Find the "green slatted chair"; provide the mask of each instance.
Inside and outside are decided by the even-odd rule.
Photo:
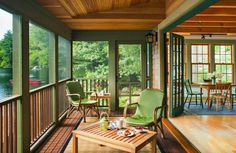
[[[184,85],[186,89],[187,93],[187,95],[185,99],[184,104],[187,102],[188,98],[188,96],[190,96],[188,107],[189,108],[191,103],[192,97],[193,96],[195,96],[195,101],[197,106],[198,105],[197,96],[200,96],[200,104],[202,107],[203,109],[203,104],[202,97],[203,93],[199,92],[193,92],[192,89],[189,79],[185,79],[187,80],[184,80]]]
[[[154,89],[146,89],[142,91],[140,95],[140,101],[137,103],[130,103],[132,104],[127,103],[125,108],[124,111],[124,121],[130,125],[146,126],[150,128],[153,127],[156,132],[158,127],[161,132],[162,136],[164,139],[164,134],[162,122],[162,114],[164,107],[164,95],[163,91]],[[137,106],[135,114],[133,116],[127,117],[127,110],[130,105],[135,105]]]
[[[67,114],[67,118],[69,115],[75,108],[80,111],[82,110],[83,118],[84,118],[84,122],[86,122],[86,116],[87,114],[90,110],[94,110],[97,114],[99,119],[99,117],[98,102],[95,100],[91,100],[85,97],[85,94],[82,87],[78,81],[67,81],[66,84],[66,91],[68,98],[70,106],[68,111]]]

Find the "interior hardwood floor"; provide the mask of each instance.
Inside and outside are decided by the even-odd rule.
[[[174,126],[196,147],[200,152],[215,153],[235,153],[236,151],[236,143],[235,139],[236,135],[236,116],[229,116],[231,115],[226,116],[214,115],[208,116],[200,115],[202,116],[192,115],[184,115],[179,117],[171,118],[169,119]]]

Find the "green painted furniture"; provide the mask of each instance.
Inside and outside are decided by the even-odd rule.
[[[98,102],[95,100],[91,100],[85,97],[85,94],[82,87],[78,81],[67,81],[66,84],[66,92],[68,97],[69,105],[70,105],[67,113],[67,117],[74,109],[78,109],[76,110],[81,111],[82,109],[82,113],[84,120],[85,123],[86,121],[86,117],[87,113],[91,110],[94,110],[97,114],[99,119],[99,117]]]
[[[164,95],[163,91],[154,89],[146,89],[142,91],[140,95],[140,101],[137,103],[127,103],[125,108],[124,111],[124,120],[127,124],[137,126],[147,126],[150,128],[154,127],[154,129],[157,133],[157,129],[158,127],[161,132],[162,136],[164,139],[164,134],[162,122],[162,115],[164,107]],[[136,105],[136,111],[134,115],[129,117],[127,117],[127,111],[129,106],[131,106],[132,105]]]
[[[190,96],[188,107],[189,108],[191,103],[192,97],[193,96],[195,96],[195,101],[197,106],[198,105],[197,100],[197,96],[200,96],[200,103],[203,109],[203,104],[202,97],[203,93],[199,92],[193,92],[192,89],[189,79],[185,79],[187,80],[184,80],[184,85],[186,89],[187,93],[187,95],[185,99],[185,102],[183,103],[186,103],[188,99],[188,96]]]

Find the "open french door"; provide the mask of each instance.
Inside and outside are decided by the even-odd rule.
[[[170,95],[170,116],[172,117],[177,116],[183,113],[184,109],[184,37],[176,34],[170,33],[170,37],[169,41],[170,45],[169,51],[170,51],[169,55],[170,61],[170,87],[169,85],[170,92],[169,97]]]

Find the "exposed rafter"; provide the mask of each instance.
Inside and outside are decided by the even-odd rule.
[[[175,32],[185,32],[193,34],[209,33],[224,34],[235,33],[236,31],[236,0],[220,0],[220,1],[216,3],[207,9],[202,12],[191,18],[174,29],[172,30]]]

